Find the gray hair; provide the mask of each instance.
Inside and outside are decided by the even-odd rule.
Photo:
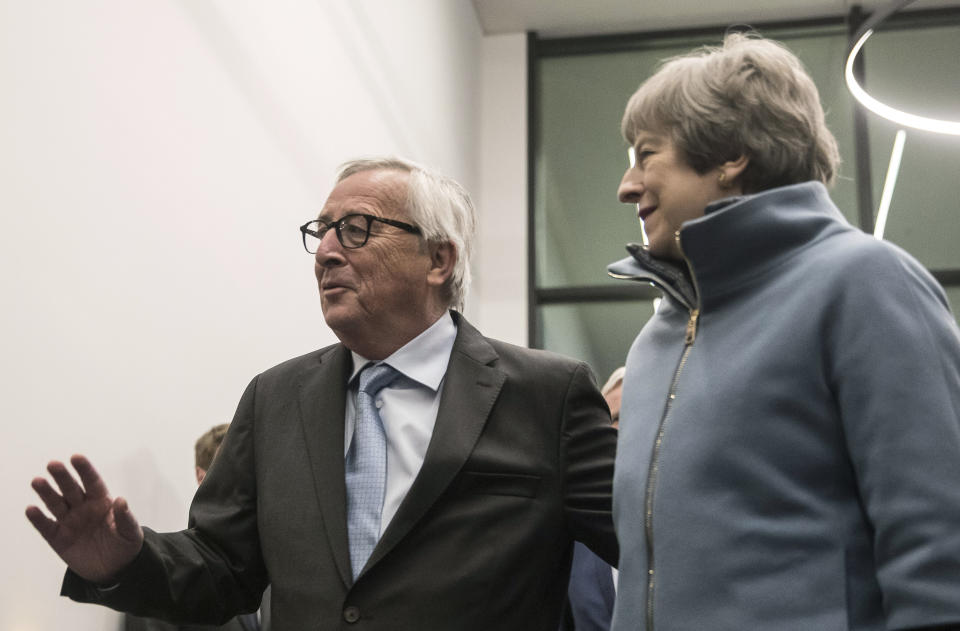
[[[666,60],[657,72],[643,83],[628,102],[621,126],[622,135],[632,146],[641,131],[668,134],[691,167],[700,174],[745,155],[750,160],[741,177],[742,191],[749,193],[810,180],[818,180],[829,186],[835,179],[840,160],[835,138],[827,128],[817,88],[797,57],[781,44],[754,34],[730,33],[724,39],[722,47],[703,47],[684,55]]]
[[[413,162],[393,157],[352,160],[341,165],[337,175],[337,184],[353,174],[366,171],[383,170],[401,171],[409,174],[406,209],[412,222],[422,230],[423,236],[428,244],[450,243],[455,250],[456,258],[452,274],[445,288],[449,307],[462,311],[471,280],[470,261],[474,236],[477,228],[476,211],[468,193],[461,185],[452,179]]]

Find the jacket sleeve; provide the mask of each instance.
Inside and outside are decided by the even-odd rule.
[[[918,263],[894,248],[885,248],[870,259],[866,274],[857,275],[836,298],[829,370],[862,503],[873,530],[874,560],[890,629],[899,629],[960,622],[960,333],[940,286]]]
[[[244,393],[228,433],[213,464],[192,501],[188,530],[172,533],[158,533],[144,527],[144,544],[138,557],[120,574],[116,585],[103,590],[68,571],[60,593],[80,602],[92,602],[137,615],[182,623],[222,624],[239,613],[256,611],[267,580],[259,545],[254,448],[254,419],[256,384],[255,378]]]
[[[568,525],[575,539],[584,543],[608,563],[617,566],[619,551],[612,521],[612,480],[616,447],[617,431],[612,425],[609,411],[586,365],[581,363],[575,370],[569,383],[564,404],[561,446],[564,465],[564,507]]]

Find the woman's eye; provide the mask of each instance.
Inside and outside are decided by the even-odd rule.
[[[652,149],[635,146],[628,148],[628,157],[631,167],[637,165],[642,165],[645,160],[655,152]]]

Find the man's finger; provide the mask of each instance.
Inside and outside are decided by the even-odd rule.
[[[36,506],[28,506],[25,512],[27,518],[46,541],[52,545],[52,541],[57,529],[57,523],[49,518]]]
[[[114,500],[112,508],[116,527],[118,534],[123,538],[129,541],[139,541],[142,537],[142,531],[136,519],[130,510],[128,504],[124,498],[119,497]]]
[[[63,498],[70,507],[78,506],[83,502],[84,496],[82,489],[74,478],[66,468],[64,464],[58,461],[53,461],[48,464],[47,469],[59,488]]]
[[[69,509],[68,505],[62,497],[49,483],[45,478],[37,477],[31,483],[32,487],[54,517],[59,520],[65,516]]]
[[[80,454],[76,454],[71,457],[71,463],[79,475],[88,496],[92,499],[97,499],[108,496],[108,491],[106,486],[99,474],[86,457]]]

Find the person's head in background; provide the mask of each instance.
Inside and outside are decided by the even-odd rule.
[[[817,88],[797,57],[779,43],[753,34],[734,33],[726,35],[722,47],[703,47],[685,55],[667,60],[658,72],[644,82],[628,101],[621,125],[622,135],[630,145],[636,161],[623,176],[617,195],[622,203],[636,204],[639,219],[643,221],[651,254],[663,258],[681,259],[675,236],[683,222],[702,216],[708,203],[731,196],[756,193],[777,187],[815,180],[831,186],[840,161],[836,140],[827,127]]]
[[[213,427],[202,435],[195,443],[195,472],[198,485],[202,482],[213,461],[217,454],[229,427],[229,423],[224,423]]]
[[[625,371],[625,367],[621,366],[614,371],[603,386],[601,391],[609,407],[613,426],[618,428],[621,403],[623,379]]]

